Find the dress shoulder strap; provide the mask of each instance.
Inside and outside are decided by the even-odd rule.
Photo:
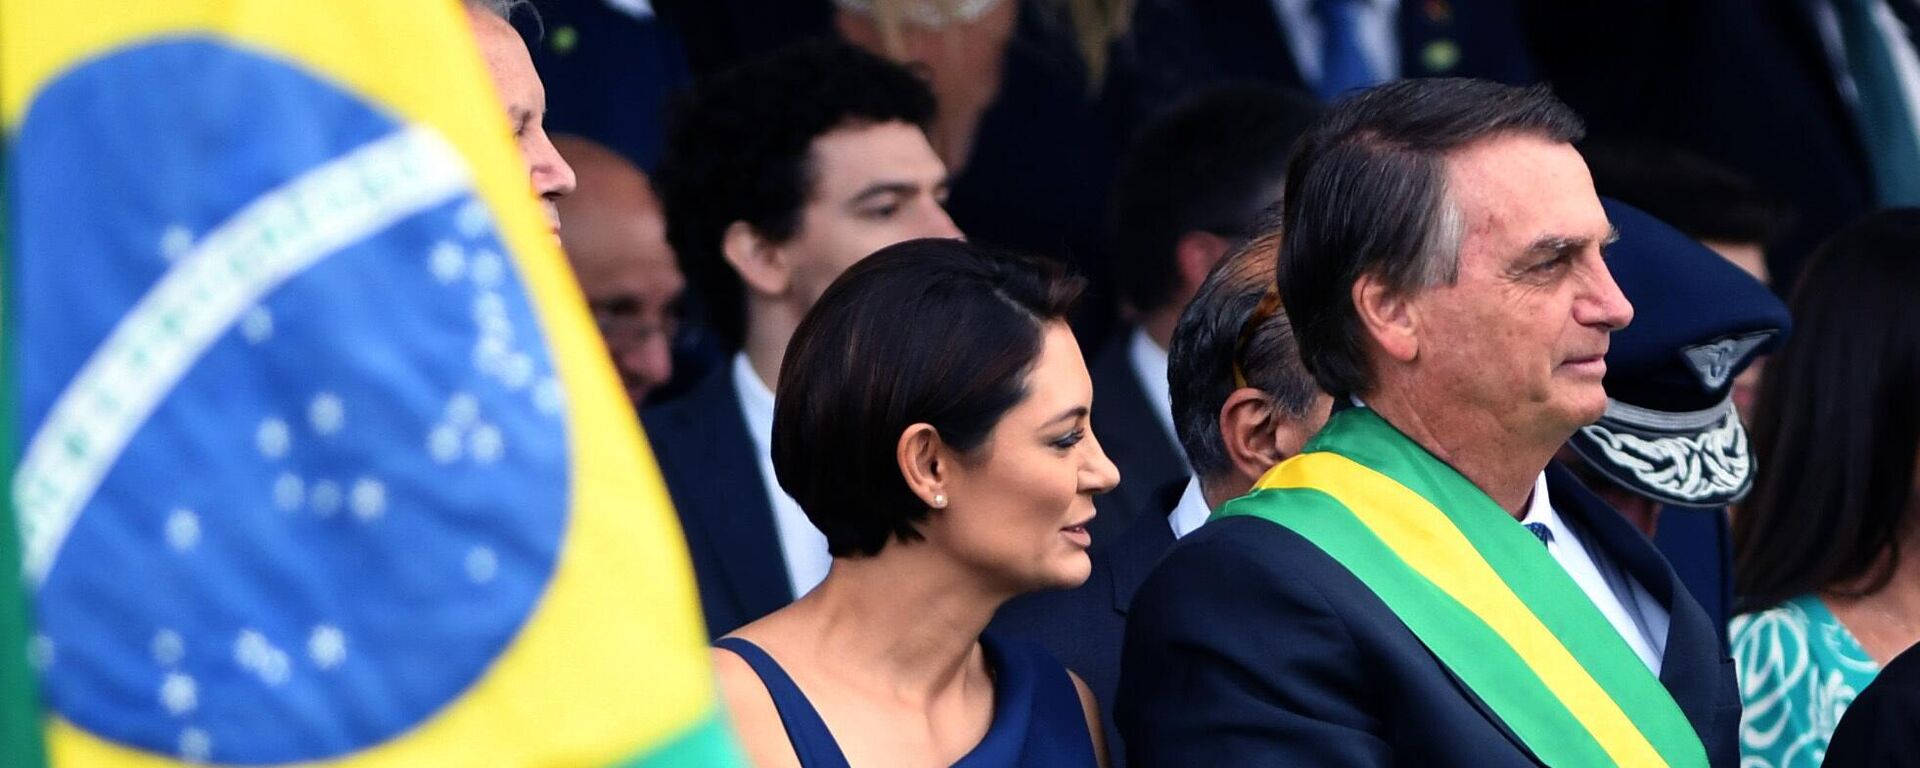
[[[773,658],[757,645],[739,637],[724,637],[714,642],[715,646],[740,656],[754,671],[768,691],[802,768],[849,768],[849,764],[829,729],[801,690]]]

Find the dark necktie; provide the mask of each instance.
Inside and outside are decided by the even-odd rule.
[[[1535,522],[1533,523],[1524,523],[1523,526],[1539,539],[1544,546],[1550,543],[1553,537],[1552,532],[1542,523]]]
[[[1859,123],[1873,169],[1879,203],[1883,206],[1903,206],[1920,205],[1920,138],[1916,134],[1913,111],[1915,105],[1909,104],[1898,77],[1894,55],[1874,18],[1875,0],[1831,0],[1841,29],[1847,64],[1856,89]]]
[[[1359,20],[1362,0],[1313,0],[1312,11],[1320,21],[1322,33],[1320,78],[1316,88],[1318,94],[1324,101],[1332,101],[1349,91],[1370,86],[1380,82],[1381,76],[1373,71],[1364,54],[1360,39]]]

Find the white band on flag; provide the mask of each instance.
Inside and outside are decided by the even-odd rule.
[[[28,443],[11,490],[22,537],[24,574],[35,587],[43,582],[79,513],[137,431],[195,362],[246,312],[277,287],[327,256],[471,189],[468,168],[458,151],[432,130],[416,126],[401,129],[321,165],[262,195],[212,230],[173,265],[118,323],[54,402],[44,422]]]

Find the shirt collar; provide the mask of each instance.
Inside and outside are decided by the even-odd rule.
[[[1560,521],[1550,502],[1546,476],[1544,470],[1536,479],[1533,491],[1529,498],[1526,511],[1520,521],[1522,524],[1531,523],[1543,523],[1556,534],[1562,533]]]
[[[770,452],[771,436],[775,398],[774,393],[761,381],[744,352],[736,353],[732,362],[734,383],[738,400],[748,424],[750,434],[762,454]]]
[[[1156,418],[1171,441],[1178,444],[1177,433],[1172,419],[1170,389],[1168,378],[1168,353],[1163,349],[1142,329],[1135,329],[1130,339],[1128,357],[1133,371],[1147,397]]]
[[[1184,491],[1168,518],[1171,528],[1176,539],[1181,538],[1197,529],[1209,519],[1211,512],[1203,495],[1198,478],[1194,477],[1189,479]]]

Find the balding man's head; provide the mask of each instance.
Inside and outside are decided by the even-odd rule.
[[[665,225],[661,209],[644,174],[619,154],[601,145],[580,137],[556,136],[553,143],[578,176],[575,193],[559,201],[562,242],[629,395],[637,408],[652,390],[666,383],[671,375],[671,344],[677,325],[679,299],[685,285],[665,236]]]

